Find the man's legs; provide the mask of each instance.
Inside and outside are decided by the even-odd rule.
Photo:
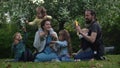
[[[87,49],[78,53],[74,58],[74,59],[87,60],[94,58],[94,54],[91,48],[87,48]]]

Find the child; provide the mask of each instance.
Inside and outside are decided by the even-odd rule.
[[[78,35],[81,40],[81,45],[82,43],[81,47],[81,49],[82,50],[78,51],[79,52],[86,49],[88,47],[86,43],[88,41],[85,41],[85,40],[81,34],[78,34]],[[88,35],[88,29],[87,28],[83,28],[82,31],[84,34]]]
[[[29,49],[29,50],[25,47],[25,41],[27,36],[26,29],[25,28],[23,28],[24,29],[24,36],[25,36],[25,39],[24,40],[22,40],[22,36],[21,33],[17,32],[14,34],[13,39],[14,39],[13,44],[12,44],[12,50],[14,54],[14,60],[12,61],[17,62],[17,61],[31,61],[32,60],[32,54]],[[28,54],[28,53],[30,53]],[[30,55],[31,54],[31,55]]]
[[[36,17],[32,22],[29,22],[27,21],[25,22],[29,24],[27,25],[36,25],[37,26],[39,31],[42,32],[41,25],[41,21],[45,19],[51,19],[53,18],[49,15],[47,15],[46,10],[42,5],[41,7],[37,7],[36,10],[36,14],[37,12]],[[51,27],[50,33],[54,32],[52,28]]]
[[[41,26],[41,21],[44,19],[49,18],[47,19],[52,19],[52,17],[48,15],[47,16],[46,9],[45,8],[41,6],[42,7],[37,7],[36,10],[36,14],[37,12],[36,18],[31,22],[26,21],[26,23],[28,23],[30,25],[37,25],[39,30],[40,28],[41,30],[40,24]]]
[[[71,55],[71,50],[72,52],[70,42],[70,36],[67,30],[61,30],[59,33],[59,41],[51,41],[52,44],[56,44],[56,45],[58,49],[57,51],[58,51],[59,60],[62,61],[71,61],[70,57]]]
[[[78,53],[73,53],[72,55],[74,56],[86,49],[87,47],[85,44],[87,43],[83,41],[84,39],[82,35],[78,33],[77,34],[79,38],[80,40],[81,38],[81,44],[83,44],[79,47],[82,48],[78,51],[76,52]],[[87,35],[88,33],[88,29],[87,28],[83,28],[82,31],[84,33]]]
[[[87,35],[88,33],[88,29],[87,28],[83,28],[82,31],[83,33]],[[77,34],[81,40],[82,37],[83,39],[82,35],[77,33]]]

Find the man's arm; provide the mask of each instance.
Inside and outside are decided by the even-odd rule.
[[[96,32],[92,32],[91,35],[92,36],[87,36],[86,34],[82,33],[81,34],[85,39],[92,43],[94,43],[96,39],[97,35],[97,33]]]
[[[81,26],[76,26],[77,31],[87,40],[92,43],[94,43],[96,39],[97,35],[97,33],[96,32],[92,32],[90,36],[89,36],[82,32],[81,28],[79,27]]]

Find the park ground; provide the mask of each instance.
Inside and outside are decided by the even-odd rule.
[[[108,59],[104,60],[100,61],[102,60],[92,60],[86,61],[72,62],[6,62],[4,61],[8,59],[0,59],[0,68],[120,68],[120,55],[106,55],[106,58]]]

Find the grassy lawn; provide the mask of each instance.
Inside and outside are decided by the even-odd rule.
[[[120,55],[106,55],[106,56],[108,60],[98,61],[94,60],[88,61],[72,62],[38,62],[40,63],[34,62],[5,62],[4,63],[5,59],[0,59],[0,68],[120,68]]]

